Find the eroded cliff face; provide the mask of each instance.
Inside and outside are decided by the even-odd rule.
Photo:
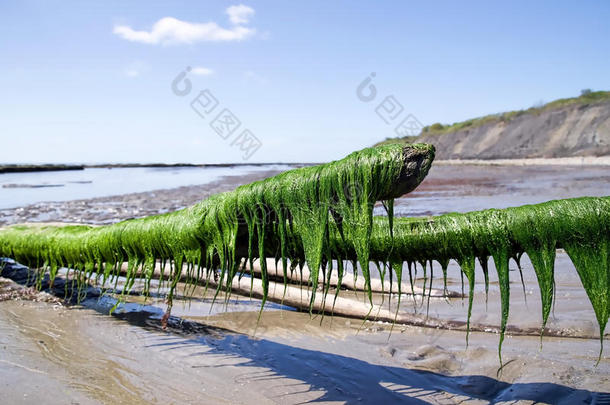
[[[499,159],[522,158],[549,158],[579,156],[601,156],[610,155],[610,100],[593,104],[578,104],[561,107],[536,114],[525,114],[514,117],[507,121],[498,121],[443,134],[428,134],[417,137],[415,141],[435,144],[437,153],[437,159]]]

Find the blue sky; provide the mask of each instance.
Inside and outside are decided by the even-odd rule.
[[[610,1],[500,2],[306,1],[300,2],[236,1],[1,1],[0,7],[0,127],[2,162],[184,162],[203,163],[242,162],[247,154],[249,162],[329,161],[393,135],[395,126],[407,115],[426,125],[436,122],[449,123],[501,111],[526,108],[543,101],[578,95],[581,89],[610,90]],[[224,139],[210,125],[226,108],[241,122],[234,132],[221,131]],[[357,86],[373,72],[377,98],[367,103],[356,96]],[[199,116],[190,105],[205,89],[218,103],[214,109]],[[189,65],[190,93],[179,97],[172,90],[172,82]],[[403,107],[385,111],[397,119],[386,124],[375,110],[390,95]]]

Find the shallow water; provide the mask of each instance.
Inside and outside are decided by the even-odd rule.
[[[494,208],[504,208],[530,204],[536,204],[551,200],[587,196],[610,196],[610,167],[600,166],[521,166],[433,165],[427,177],[416,190],[395,202],[395,216],[406,216],[438,215],[450,212],[464,212]],[[377,213],[383,215],[383,210],[379,206]]]
[[[249,166],[210,167],[166,167],[156,168],[152,167],[132,168],[87,168],[83,170],[67,171],[12,173],[0,174],[0,209],[9,208],[46,201],[64,201],[109,196],[194,185],[210,183],[226,176],[235,176],[271,170],[286,170],[294,166],[288,165],[277,165]]]

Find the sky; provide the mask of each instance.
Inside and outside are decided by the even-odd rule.
[[[610,1],[417,2],[405,1],[138,1],[1,0],[0,11],[0,163],[44,163],[159,162],[174,163],[321,162],[337,159],[398,133],[411,134],[424,124],[449,123],[503,111],[526,108],[559,98],[577,96],[582,89],[610,90]]]

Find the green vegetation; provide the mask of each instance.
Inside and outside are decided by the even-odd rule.
[[[426,266],[438,261],[445,277],[449,260],[455,260],[460,266],[469,284],[468,326],[470,321],[475,275],[475,260],[479,260],[486,272],[488,259],[493,258],[498,275],[502,309],[499,354],[504,337],[509,309],[509,259],[519,260],[524,253],[530,257],[536,272],[542,299],[543,330],[547,321],[554,294],[554,261],[556,248],[564,248],[574,264],[595,312],[602,342],[610,311],[610,197],[569,199],[500,210],[496,209],[426,218],[393,218],[393,198],[403,193],[405,171],[419,161],[420,168],[411,172],[414,188],[427,174],[434,152],[432,146],[391,144],[354,153],[342,160],[323,165],[294,170],[214,196],[193,206],[176,212],[99,227],[79,226],[13,226],[0,231],[0,256],[10,257],[55,277],[60,266],[73,269],[80,286],[95,274],[104,285],[118,279],[120,265],[128,263],[125,293],[139,277],[146,281],[146,294],[157,261],[170,271],[161,277],[170,286],[169,303],[182,272],[186,270],[190,284],[207,280],[218,271],[223,284],[216,291],[230,290],[233,279],[242,275],[246,265],[256,258],[273,258],[282,265],[286,285],[288,272],[306,264],[310,267],[311,306],[317,289],[320,272],[324,281],[321,288],[326,299],[333,271],[342,280],[346,261],[360,264],[365,281],[367,295],[372,303],[370,261],[376,262],[382,276],[396,277],[400,291],[404,263],[410,269],[414,262]],[[373,204],[381,199],[389,217],[372,217]],[[260,260],[265,305],[269,284],[265,260]]]

